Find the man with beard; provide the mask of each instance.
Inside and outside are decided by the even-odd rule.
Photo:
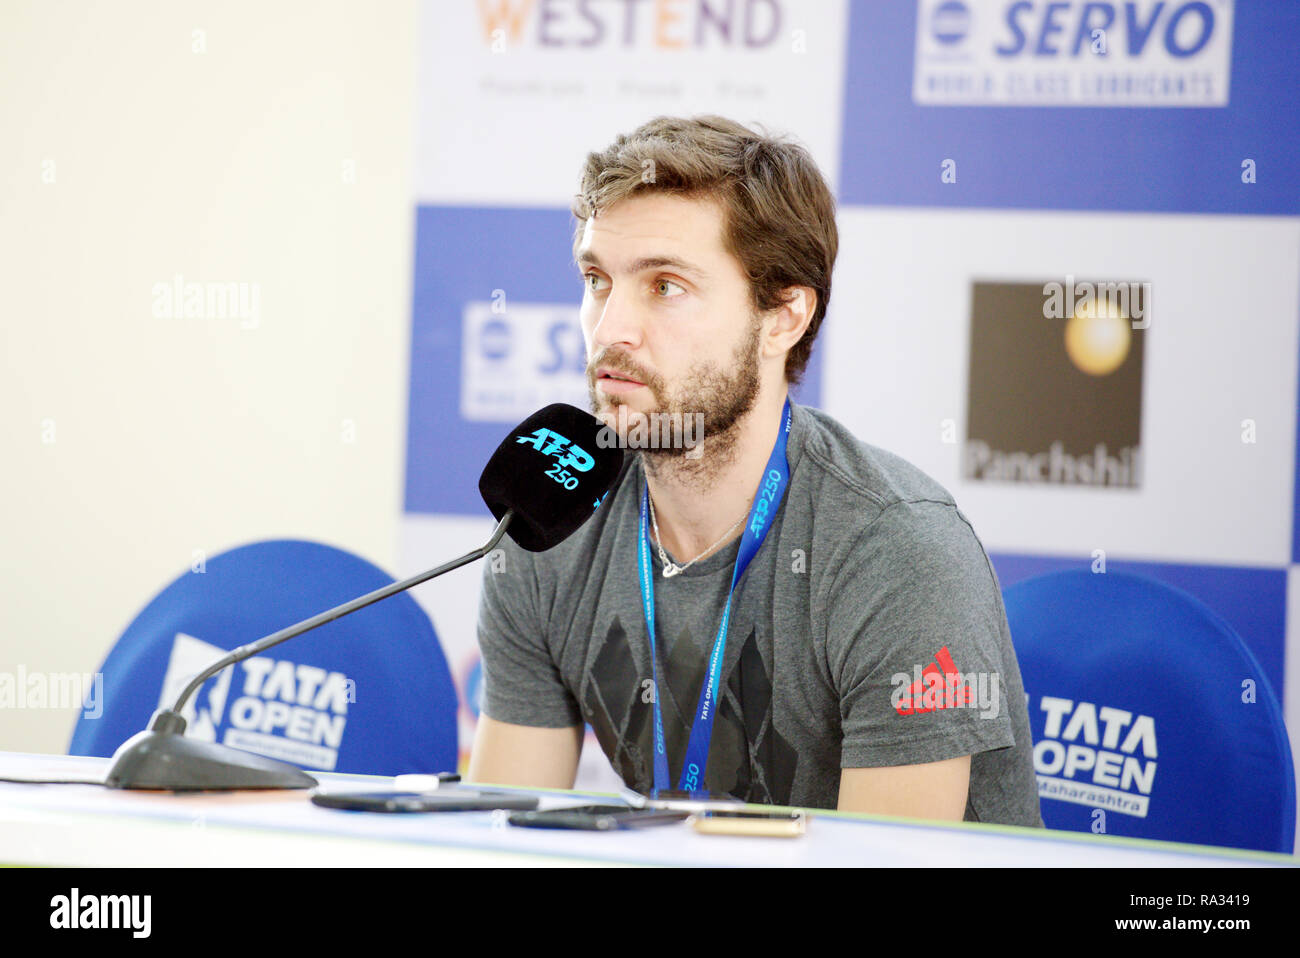
[[[588,157],[573,212],[592,409],[631,446],[633,435],[658,437],[658,448],[637,448],[592,520],[565,542],[540,555],[506,544],[504,560],[486,570],[479,622],[485,694],[468,775],[474,782],[572,788],[587,723],[625,784],[644,793],[680,790],[734,796],[751,802],[1041,827],[1024,694],[995,576],[977,537],[946,491],[900,458],[861,442],[825,413],[789,402],[787,389],[801,377],[826,309],[838,242],[833,197],[806,150],[719,117],[657,118]],[[683,443],[681,432],[632,426],[703,415],[702,443]]]

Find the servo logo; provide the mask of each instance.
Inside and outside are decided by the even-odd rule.
[[[913,99],[921,105],[1222,107],[1228,105],[1233,21],[1233,0],[1127,0],[1118,3],[1089,0],[1005,0],[918,0]]]
[[[1040,708],[1044,714],[1044,734],[1034,747],[1033,757],[1040,798],[1080,804],[1145,819],[1157,771],[1156,723],[1152,717],[1117,708],[1051,696],[1041,696]]]
[[[971,25],[971,12],[968,5],[960,0],[943,0],[931,9],[928,24],[933,40],[944,47],[953,47],[963,42],[968,36]]]
[[[967,480],[1131,489],[1140,488],[1142,478],[1141,420],[1145,335],[1150,322],[1151,284],[1126,280],[1079,280],[1068,276],[1036,283],[975,282],[972,287],[967,428],[962,470]]]
[[[587,400],[586,353],[577,307],[558,304],[512,301],[507,305],[503,291],[495,290],[490,301],[470,301],[464,305],[461,322],[460,393],[460,417],[466,421],[511,424],[521,421],[543,406],[559,402],[581,407]]]

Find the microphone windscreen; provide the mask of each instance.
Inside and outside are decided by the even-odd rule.
[[[621,471],[624,454],[616,433],[590,414],[571,405],[555,403],[535,413],[508,434],[489,461],[479,480],[479,490],[486,504],[498,521],[509,508],[515,513],[506,531],[525,551],[540,552],[559,544],[590,518]]]

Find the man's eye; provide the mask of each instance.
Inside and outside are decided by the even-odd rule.
[[[589,290],[596,291],[607,288],[599,284],[605,282],[597,273],[589,273],[584,276],[584,282]]]
[[[655,287],[656,291],[662,292],[667,286],[677,290],[677,293],[663,293],[663,298],[672,298],[685,292],[684,288],[674,282],[664,279],[656,281]]]

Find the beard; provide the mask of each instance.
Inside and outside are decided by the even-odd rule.
[[[713,362],[698,362],[690,366],[676,389],[670,389],[663,377],[644,369],[623,354],[603,351],[592,357],[587,370],[590,403],[593,413],[618,434],[622,442],[631,445],[626,424],[643,416],[660,416],[659,423],[694,423],[694,442],[659,442],[639,449],[647,472],[659,476],[670,470],[678,480],[707,484],[713,475],[733,459],[741,421],[754,406],[760,389],[759,352],[762,327],[761,315],[752,314],[749,328],[733,353],[730,372]],[[619,396],[598,392],[594,372],[602,365],[643,383],[655,401],[644,413],[633,409]]]

